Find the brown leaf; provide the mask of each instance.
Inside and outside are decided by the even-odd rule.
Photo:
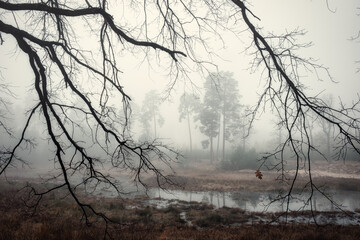
[[[259,178],[261,180],[263,176],[263,175],[259,169],[257,170],[256,170],[255,174],[257,178]]]

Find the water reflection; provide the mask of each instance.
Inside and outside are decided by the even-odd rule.
[[[199,192],[175,190],[164,190],[157,188],[153,188],[148,191],[149,198],[161,198],[167,200],[179,200],[191,202],[191,201],[207,203],[212,205],[216,208],[227,207],[240,208],[249,211],[253,211],[260,212],[265,210],[268,212],[286,211],[286,202],[285,204],[281,201],[272,202],[279,197],[279,193],[275,192],[215,192],[211,191],[207,192]],[[360,208],[360,192],[348,191],[338,191],[334,192],[328,192],[328,194],[334,202],[342,205],[342,209],[352,211]],[[334,211],[338,209],[324,196],[316,191],[312,198],[313,210],[320,211]],[[305,205],[306,201],[309,197],[309,193],[303,193],[299,194],[294,194],[290,202],[289,209],[290,211],[299,210],[310,210],[310,201]]]

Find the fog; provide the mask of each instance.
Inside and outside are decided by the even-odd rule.
[[[358,32],[356,10],[356,1],[350,1],[345,4],[335,0],[331,3],[337,11],[334,13],[330,12],[323,1],[316,2],[312,1],[297,3],[286,1],[273,1],[271,3],[278,12],[268,12],[265,3],[253,3],[253,8],[261,20],[257,24],[270,32],[278,33],[291,30],[295,28],[305,29],[306,34],[298,41],[304,43],[311,42],[313,46],[301,50],[300,54],[317,59],[317,63],[329,69],[332,79],[329,78],[325,72],[319,72],[321,81],[317,80],[313,73],[307,72],[300,73],[303,83],[309,88],[305,89],[309,95],[319,95],[324,98],[331,96],[334,100],[334,105],[338,104],[339,97],[345,104],[349,104],[357,97],[359,85],[358,63],[360,48],[358,41],[348,40]],[[213,63],[217,65],[220,71],[231,71],[238,82],[239,93],[242,97],[241,104],[251,106],[255,105],[263,87],[263,83],[259,72],[252,73],[248,68],[252,58],[243,52],[248,45],[246,41],[246,33],[243,33],[244,37],[243,44],[238,44],[238,39],[231,34],[224,34],[226,40],[224,48],[214,47],[220,58],[213,58]],[[165,120],[163,127],[159,129],[159,136],[183,148],[188,145],[188,139],[185,121],[179,123],[178,105],[180,96],[185,92],[194,92],[199,95],[203,94],[203,84],[206,74],[192,73],[190,79],[193,86],[186,79],[178,81],[171,91],[170,95],[161,106],[162,114]],[[124,81],[128,80],[129,84],[124,84],[136,104],[141,106],[145,93],[153,89],[163,92],[163,96],[167,96],[169,79],[161,74],[159,69],[149,70],[146,62],[124,72]],[[269,107],[259,118],[247,141],[249,147],[256,146],[261,152],[269,149],[277,131],[276,126],[276,118]],[[194,147],[201,148],[200,141],[204,139],[199,130],[194,128]],[[318,125],[314,131],[314,135],[322,135]],[[143,81],[134,83],[133,79],[143,79]],[[304,12],[307,12],[304,20]]]
[[[249,208],[250,197],[240,191],[259,191],[251,188],[259,182],[252,184],[253,179],[266,181],[277,179],[280,172],[253,175],[256,170],[267,171],[270,167],[258,160],[268,153],[274,151],[287,137],[285,129],[279,129],[279,118],[275,108],[268,104],[260,109],[251,128],[248,128],[250,120],[244,117],[247,109],[254,109],[266,85],[266,71],[255,67],[249,46],[252,40],[245,24],[239,23],[244,25],[236,28],[236,33],[219,29],[218,34],[223,38],[208,40],[208,52],[198,48],[199,59],[206,61],[201,67],[190,59],[183,59],[185,68],[178,73],[171,64],[172,59],[150,52],[120,51],[121,81],[124,92],[130,96],[131,113],[129,131],[131,142],[151,142],[154,138],[156,143],[163,144],[179,152],[182,156],[169,166],[160,162],[158,166],[166,168],[165,174],[179,172],[179,179],[199,177],[199,182],[213,173],[217,182],[206,185],[205,189],[199,189],[191,185],[180,194],[187,196],[189,192],[202,199],[198,201],[214,205],[212,197],[216,194],[220,203],[221,191],[225,192],[232,207]],[[348,106],[359,97],[360,41],[358,36],[359,30],[359,4],[357,0],[337,1],[299,1],[273,0],[266,3],[262,1],[254,1],[251,6],[251,11],[261,19],[251,18],[263,32],[276,35],[296,29],[305,31],[295,40],[304,44],[311,43],[296,51],[298,55],[316,60],[317,65],[324,67],[317,72],[307,68],[299,70],[300,84],[304,86],[304,93],[311,97],[317,96],[333,107]],[[0,110],[0,116],[15,133],[10,136],[5,134],[5,130],[1,128],[0,144],[4,152],[16,144],[24,128],[29,111],[39,101],[33,86],[33,75],[26,56],[19,49],[12,38],[4,37],[6,44],[0,45],[0,83],[8,85],[14,96],[0,90],[1,97],[9,102],[8,108]],[[346,158],[342,156],[335,161],[338,142],[335,138],[338,133],[333,126],[314,118],[306,128],[313,143],[322,153],[314,151],[309,153],[314,161],[314,176],[318,177],[320,184],[325,184],[322,177],[336,178],[334,198],[349,205],[348,210],[354,211],[360,207],[356,199],[359,191],[358,182],[359,156],[350,150]],[[205,102],[207,92],[206,81],[214,72],[227,73],[238,83],[232,89],[238,88],[239,101],[238,124],[233,132],[221,129],[226,118],[224,114],[217,118],[219,128],[217,136],[213,137],[204,133],[199,109],[193,112],[189,119],[181,118],[180,108],[181,98],[184,94],[194,95],[198,101]],[[60,169],[54,153],[55,148],[48,135],[44,119],[37,113],[33,118],[25,135],[26,141],[20,147],[16,154],[26,162],[14,161],[6,171],[6,176],[32,177],[47,177],[60,176]],[[109,152],[117,147],[107,142],[105,135],[92,128],[96,124],[78,115],[74,112],[68,113],[77,121],[73,128],[72,136],[81,140],[81,146],[96,157],[102,160],[103,165],[97,167],[119,178],[122,186],[126,193],[139,190],[143,195],[148,193],[134,181],[134,171],[129,174],[121,162],[118,173],[116,167],[109,167],[108,157],[105,153],[108,147]],[[262,202],[271,203],[278,196],[272,193],[284,190],[273,183],[263,186],[265,193],[271,192],[271,198],[261,193],[253,197],[252,211],[261,211],[257,204]],[[286,176],[291,180],[296,168],[295,155],[286,148],[283,152],[287,161],[282,170],[287,170]],[[324,195],[313,205],[324,211],[332,210],[338,206],[330,200],[331,205],[323,206],[331,198]],[[121,97],[117,95],[109,99],[109,106],[118,108],[119,116],[123,117],[123,106]],[[84,39],[79,39],[79,44],[88,50],[99,40],[91,38],[90,33],[84,33]],[[83,75],[78,78],[84,91],[99,87],[87,82],[87,75]],[[68,89],[53,88],[59,90],[67,103],[75,102],[76,98],[71,97]],[[226,183],[227,180],[240,184],[243,180],[247,187],[217,186],[218,182]],[[70,157],[64,161],[81,158],[73,150],[65,147],[63,153]],[[150,100],[146,100],[146,95],[155,90],[158,103],[149,106]],[[228,134],[230,141],[226,140],[226,153],[223,160],[221,156],[224,132]],[[305,197],[292,204],[293,210],[303,204],[308,204],[305,210],[311,209]],[[354,196],[350,199],[335,196],[337,188],[345,188],[343,194]],[[125,120],[121,118],[112,126],[121,132],[121,125]],[[304,166],[299,174],[303,178],[311,176]],[[82,180],[75,174],[69,177],[75,185]],[[150,180],[152,199],[159,189],[152,185]],[[195,177],[187,172],[192,169],[200,174]],[[273,211],[284,210],[282,205],[275,207]],[[269,161],[271,166],[277,157],[272,156]],[[214,161],[209,151],[212,146],[214,151]],[[96,145],[96,136],[104,145]],[[94,57],[99,57],[100,53],[94,51]],[[128,179],[124,181],[121,169]],[[218,204],[217,208],[228,206],[224,204]],[[202,201],[210,195],[212,200]],[[171,199],[165,190],[162,194]],[[56,79],[54,86],[62,80]],[[59,139],[66,138],[59,133]],[[99,189],[96,185],[89,188]],[[111,193],[111,197],[117,194]]]
[[[87,225],[104,223],[104,240],[108,234],[110,223],[118,222],[134,234],[153,228],[164,232],[168,226],[180,229],[188,226],[207,231],[204,227],[237,226],[289,222],[298,223],[297,230],[304,223],[336,224],[351,227],[360,225],[360,145],[360,26],[360,5],[358,0],[291,1],[287,0],[257,1],[228,1],[229,5],[220,1],[188,1],[190,10],[200,14],[192,20],[184,1],[166,1],[73,1],[56,2],[22,4],[0,0],[0,201],[5,212],[0,221],[10,216],[12,224],[42,229],[61,226],[62,230],[78,215]],[[26,12],[5,7],[33,6]],[[217,6],[222,9],[201,9],[202,5]],[[52,219],[50,225],[39,225],[41,221],[48,222],[47,215]],[[33,207],[35,215],[30,216],[26,207]],[[22,227],[23,232],[32,232]]]
[[[299,50],[301,55],[317,59],[317,63],[329,69],[332,79],[324,72],[319,72],[321,81],[317,80],[313,73],[307,72],[298,73],[302,76],[302,83],[307,86],[306,93],[334,99],[336,105],[339,98],[347,105],[357,96],[359,87],[359,76],[357,72],[360,48],[358,41],[348,40],[357,34],[358,30],[356,13],[357,1],[331,1],[329,5],[330,11],[323,1],[294,2],[277,0],[271,2],[272,8],[277,12],[269,12],[267,4],[257,2],[253,3],[252,9],[261,20],[255,24],[269,32],[279,33],[297,28],[304,29],[307,33],[297,41],[304,43],[312,42],[312,46]],[[174,78],[168,74],[169,70],[162,67],[166,62],[158,58],[157,63],[146,60],[138,61],[145,55],[139,54],[129,54],[123,57],[125,61],[122,65],[122,77],[124,89],[131,97],[134,106],[133,115],[137,116],[140,112],[146,93],[152,90],[157,90],[162,100],[160,112],[164,119],[164,125],[158,128],[158,138],[162,141],[183,150],[189,148],[188,133],[186,121],[179,122],[179,114],[178,109],[180,96],[185,92],[197,94],[201,99],[204,94],[203,84],[208,72],[198,71],[189,72],[188,76],[177,79],[174,85]],[[224,31],[221,35],[225,43],[221,44],[215,40],[210,44],[212,51],[216,52],[217,56],[212,56],[211,61],[221,71],[231,72],[238,83],[241,104],[250,107],[255,105],[264,86],[261,80],[261,72],[253,72],[250,68],[251,56],[245,51],[249,43],[246,31],[237,35]],[[32,74],[28,66],[26,58],[17,50],[15,45],[1,45],[2,51],[6,54],[0,59],[2,78],[12,86],[12,91],[16,94],[16,98],[11,98],[12,103],[11,108],[13,127],[22,127],[24,120],[24,113],[36,98],[31,86]],[[247,148],[255,148],[260,152],[267,151],[274,147],[274,142],[279,135],[276,126],[276,118],[269,106],[259,117],[246,141]],[[192,121],[193,145],[194,149],[202,149],[201,141],[207,138],[199,130],[199,123]],[[321,126],[315,125],[313,133],[321,142]],[[142,129],[139,123],[133,123],[136,128],[132,130],[140,137]],[[33,124],[32,132],[40,137],[43,133],[37,128],[37,124]],[[235,148],[238,143],[228,144],[228,148]],[[1,139],[2,145],[10,139]],[[217,70],[208,66],[209,72]]]

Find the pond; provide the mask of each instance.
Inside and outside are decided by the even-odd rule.
[[[280,212],[286,210],[286,202],[278,201],[273,201],[278,197],[279,193],[274,191],[270,192],[220,192],[208,191],[200,192],[176,190],[165,190],[158,188],[152,188],[147,191],[147,195],[152,199],[161,199],[166,201],[173,200],[192,202],[201,202],[213,205],[216,208],[226,207],[243,209],[247,211],[256,212],[260,212],[265,210],[268,212]],[[350,191],[330,191],[326,193],[335,203],[340,204],[342,209],[345,210],[354,211],[360,208],[360,192]],[[335,211],[339,210],[334,203],[332,203],[322,194],[318,192],[315,192],[312,198],[313,210],[318,211]],[[309,192],[302,192],[304,193],[293,194],[289,206],[289,210],[293,211],[300,210],[310,210],[310,203],[305,204],[309,196]]]

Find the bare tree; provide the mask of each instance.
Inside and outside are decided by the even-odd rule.
[[[252,42],[248,49],[249,54],[253,56],[253,69],[264,72],[265,87],[257,105],[253,108],[251,124],[264,106],[272,106],[281,119],[287,135],[281,148],[271,155],[279,155],[279,162],[275,167],[281,171],[281,179],[285,180],[285,160],[282,155],[287,146],[294,155],[296,163],[296,173],[292,178],[288,193],[280,198],[289,204],[300,167],[304,164],[309,171],[309,185],[311,194],[307,203],[312,207],[311,197],[314,191],[322,191],[312,182],[310,150],[316,150],[311,141],[306,126],[309,113],[334,125],[338,140],[339,156],[343,155],[350,148],[360,154],[359,125],[359,98],[350,106],[341,105],[339,109],[333,108],[317,97],[306,95],[298,71],[302,68],[317,71],[324,68],[311,60],[298,56],[296,51],[309,46],[297,43],[296,38],[305,32],[296,30],[280,35],[266,33],[254,24],[259,18],[247,7],[247,1],[234,0],[230,1],[219,0],[209,1],[196,0],[188,1],[115,1],[109,2],[105,0],[99,1],[62,1],[58,0],[22,2],[0,0],[0,43],[5,45],[9,41],[15,40],[20,52],[26,55],[33,74],[33,85],[38,101],[28,113],[27,119],[15,145],[1,149],[0,164],[0,175],[5,173],[8,167],[16,161],[20,160],[17,155],[20,147],[28,141],[26,136],[29,124],[38,113],[46,127],[49,140],[54,147],[54,161],[61,171],[57,177],[62,181],[57,186],[42,192],[33,191],[39,202],[43,195],[60,188],[65,188],[80,207],[87,221],[89,211],[109,220],[91,206],[81,201],[77,196],[75,191],[78,186],[94,183],[105,183],[120,193],[117,181],[101,169],[107,161],[113,167],[133,171],[135,180],[141,183],[141,173],[145,171],[154,173],[158,179],[167,179],[151,159],[156,159],[168,163],[173,157],[168,154],[177,152],[157,142],[135,142],[127,127],[131,117],[130,100],[121,83],[120,53],[124,51],[134,54],[143,54],[150,59],[160,59],[166,62],[174,83],[181,72],[186,76],[186,58],[202,67],[211,65],[211,61],[200,58],[203,52],[211,53],[208,47],[207,36],[214,36],[222,39],[218,30],[227,28],[231,22],[234,26],[241,23],[245,24]],[[71,178],[75,173],[83,176],[81,183],[76,182]],[[126,18],[125,11],[138,16],[135,21]],[[102,152],[102,157],[92,150],[94,145]],[[86,41],[92,41],[96,44],[88,50]],[[121,108],[123,113],[120,117],[116,108]],[[77,133],[81,127],[83,135]]]
[[[54,162],[59,171],[56,185],[46,190],[39,190],[31,187],[31,196],[35,198],[34,207],[38,205],[44,195],[59,189],[66,189],[81,209],[87,224],[90,224],[89,216],[94,214],[103,218],[107,224],[110,220],[107,217],[79,198],[76,191],[79,187],[90,185],[94,188],[107,186],[119,194],[122,194],[121,183],[103,168],[116,168],[132,173],[135,181],[142,184],[142,172],[152,172],[159,182],[168,181],[156,164],[156,160],[167,164],[178,156],[177,152],[155,141],[145,142],[136,142],[129,131],[129,124],[131,120],[130,97],[123,91],[117,54],[119,49],[135,47],[157,49],[168,54],[172,60],[177,61],[177,56],[185,54],[147,39],[139,40],[134,37],[124,28],[115,23],[113,16],[109,14],[107,1],[91,3],[87,1],[79,3],[78,1],[64,2],[55,0],[46,2],[40,1],[24,3],[0,1],[1,16],[0,23],[1,43],[5,44],[9,41],[15,40],[20,51],[26,55],[33,74],[33,85],[38,101],[28,113],[26,121],[15,145],[10,147],[2,147],[0,154],[0,175],[5,174],[6,170],[17,161],[26,162],[26,159],[21,159],[18,154],[23,146],[30,141],[27,137],[30,122],[34,120],[34,115],[39,114],[47,130],[48,140],[54,148]],[[96,49],[87,50],[84,44],[92,39],[99,43]],[[88,32],[81,31],[74,27],[87,26]],[[81,40],[83,34],[91,34],[87,41]],[[114,106],[114,101],[121,103]]]
[[[308,186],[310,193],[308,198],[304,203],[304,207],[309,205],[312,211],[314,207],[311,200],[315,191],[322,193],[327,196],[313,181],[311,173],[311,150],[320,151],[312,144],[307,127],[308,115],[312,114],[332,124],[336,128],[338,143],[338,157],[345,155],[348,147],[360,154],[360,140],[358,135],[358,131],[360,124],[358,116],[359,110],[360,96],[349,108],[343,105],[338,109],[333,108],[317,97],[312,97],[305,94],[304,87],[301,83],[301,79],[299,73],[301,67],[316,72],[322,69],[327,72],[327,70],[310,59],[303,58],[297,55],[296,51],[309,45],[297,44],[296,37],[305,33],[297,30],[281,35],[276,35],[270,34],[267,36],[263,35],[260,31],[249,19],[249,14],[259,20],[246,6],[244,2],[233,0],[234,3],[240,8],[243,19],[253,37],[253,42],[249,49],[254,59],[252,64],[255,69],[265,70],[266,76],[266,87],[252,113],[254,121],[256,115],[262,108],[263,104],[269,104],[277,113],[280,118],[287,135],[285,140],[279,149],[273,153],[264,157],[264,164],[269,156],[278,156],[279,162],[273,167],[281,171],[280,180],[285,181],[286,177],[284,153],[287,147],[295,157],[296,165],[295,175],[291,177],[291,182],[289,190],[285,195],[280,195],[275,201],[281,200],[285,202],[286,206],[286,215],[289,210],[289,204],[292,198],[293,189],[298,179],[299,170],[303,167],[308,170]]]

